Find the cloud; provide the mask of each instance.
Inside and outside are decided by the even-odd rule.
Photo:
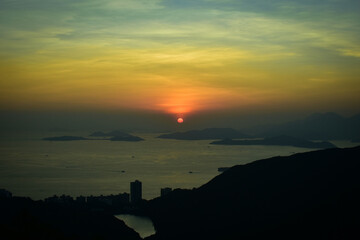
[[[360,21],[358,12],[359,2],[350,0],[294,1],[277,0],[273,1],[227,0],[222,1],[208,0],[189,1],[157,0],[99,0],[64,1],[38,0],[30,1],[20,0],[8,1],[0,0],[0,86],[5,89],[3,98],[21,105],[20,94],[26,99],[37,99],[37,104],[44,102],[70,102],[119,106],[128,100],[141,106],[145,98],[153,99],[175,89],[195,89],[197,93],[207,91],[212,94],[204,96],[209,103],[212,97],[217,98],[227,96],[248,103],[280,98],[301,99],[301,95],[310,89],[315,92],[324,90],[320,88],[322,80],[333,79],[338,85],[329,90],[333,95],[337,91],[344,93],[350,88],[360,89],[359,83],[355,81],[360,74],[357,68],[360,49]],[[336,76],[329,77],[322,72],[334,71]],[[6,69],[18,69],[10,74]],[[309,85],[307,89],[302,89],[305,83]],[[85,99],[95,99],[92,103]],[[89,94],[82,93],[85,88]],[[76,91],[82,92],[77,96]]]

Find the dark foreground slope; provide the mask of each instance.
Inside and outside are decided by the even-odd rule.
[[[47,203],[40,201],[33,201],[28,198],[13,197],[13,198],[0,198],[0,239],[39,239],[43,240],[56,239],[60,240],[67,239],[72,239],[76,240],[81,239],[99,239],[108,240],[112,239],[135,240],[141,240],[140,236],[133,230],[127,227],[124,223],[113,216],[102,212],[95,212],[80,206],[60,204]]]
[[[360,147],[348,149],[330,149],[298,154],[287,157],[276,157],[251,163],[246,165],[236,166],[223,173],[198,189],[192,190],[176,190],[164,197],[155,199],[149,202],[147,213],[153,218],[157,234],[149,239],[217,239],[221,240],[242,239],[360,239],[359,225],[360,155]]]

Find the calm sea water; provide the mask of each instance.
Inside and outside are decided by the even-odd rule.
[[[284,156],[299,152],[309,151],[311,149],[301,148],[276,146],[230,146],[210,145],[208,140],[204,141],[187,141],[159,139],[155,137],[160,134],[135,134],[146,139],[141,142],[115,142],[98,140],[57,142],[41,141],[42,137],[67,135],[84,136],[89,133],[54,133],[39,135],[21,135],[9,137],[2,136],[0,140],[0,188],[7,189],[17,196],[29,196],[35,200],[54,195],[68,194],[74,197],[81,195],[104,195],[121,193],[130,191],[130,182],[139,179],[143,184],[143,198],[150,199],[160,195],[160,188],[166,187],[177,188],[192,188],[200,186],[219,174],[217,168],[249,163],[255,160],[276,156]],[[333,142],[340,147],[345,147],[357,145],[349,142]]]

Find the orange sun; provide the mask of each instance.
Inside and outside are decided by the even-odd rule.
[[[179,122],[180,124],[184,122],[183,118],[179,117],[177,120],[178,124]]]

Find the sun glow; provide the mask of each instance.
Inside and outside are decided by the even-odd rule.
[[[183,118],[179,117],[177,120],[178,123],[180,124],[184,122]]]
[[[351,9],[337,1],[292,1],[291,8],[286,1],[279,1],[270,14],[263,4],[253,5],[250,0],[236,5],[237,0],[218,1],[216,11],[211,10],[215,1],[197,1],[196,8],[190,8],[192,1],[183,1],[180,8],[177,4],[166,4],[162,1],[133,1],[129,0],[107,1],[99,7],[96,0],[89,0],[77,5],[72,1],[56,1],[36,0],[32,7],[28,7],[28,0],[1,1],[0,42],[0,110],[143,110],[151,110],[175,116],[179,113],[192,114],[196,112],[220,109],[271,109],[275,106],[292,111],[296,108],[317,110],[335,108],[358,112],[360,95],[359,67],[360,47],[358,26],[359,16],[356,6]],[[342,18],[334,18],[333,13],[335,5]],[[299,8],[308,18],[304,19],[302,14],[296,14]],[[319,18],[318,11],[319,7],[324,10]],[[275,17],[278,12],[282,17]],[[53,14],[54,5],[57,11]],[[185,36],[186,40],[178,41]]]
[[[162,108],[165,112],[172,114],[182,114],[189,113],[194,111],[198,108],[200,103],[199,102],[195,94],[190,91],[185,91],[185,90],[180,92],[174,93],[167,97],[162,100],[162,102],[157,105]]]

